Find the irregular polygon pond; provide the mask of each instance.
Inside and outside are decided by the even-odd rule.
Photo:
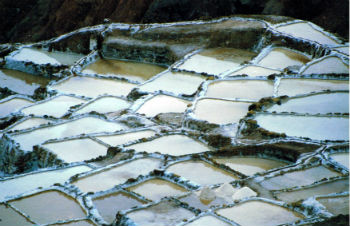
[[[236,71],[229,75],[229,76],[246,75],[254,77],[261,76],[267,76],[273,74],[280,74],[281,72],[281,71],[262,67],[258,66],[250,65],[248,66],[246,66]]]
[[[13,136],[12,138],[19,143],[22,149],[25,150],[31,151],[33,145],[40,144],[47,140],[57,138],[57,139],[67,137],[74,136],[82,134],[96,133],[107,132],[113,132],[118,131],[125,128],[125,127],[117,123],[106,121],[98,118],[92,117],[86,117],[65,123],[43,128],[41,128],[25,133]]]
[[[83,77],[75,76],[55,85],[51,86],[52,89],[55,89],[61,92],[69,94],[74,94],[88,97],[95,98],[101,95],[107,94],[117,96],[125,96],[137,85],[121,81],[115,80],[90,77]]]
[[[13,98],[11,99],[6,101],[0,102],[0,118],[9,115],[10,113],[14,113],[16,112],[22,108],[29,105],[33,103],[34,102],[21,98]]]
[[[58,158],[68,163],[74,162],[78,162],[91,159],[100,156],[107,155],[107,149],[105,146],[98,143],[88,138],[84,139],[78,139],[59,142],[45,144],[41,145],[57,155]]]
[[[200,226],[207,225],[224,226],[229,226],[232,224],[229,224],[221,220],[216,217],[208,215],[209,216],[204,216],[199,218],[192,222],[188,224],[185,225],[188,226]]]
[[[170,166],[167,169],[167,171],[181,176],[191,181],[201,185],[209,185],[221,183],[227,183],[233,181],[238,178],[236,176],[230,173],[219,168],[215,167],[208,163],[201,161],[183,161],[185,162],[180,162]]]
[[[86,105],[82,108],[75,112],[75,114],[81,114],[88,113],[94,111],[100,113],[104,113],[115,112],[128,108],[130,105],[130,103],[120,98],[114,97],[102,97]]]
[[[333,56],[329,56],[331,57],[326,57],[321,60],[317,61],[314,63],[307,65],[301,72],[301,74],[334,74],[332,73],[339,74],[348,74],[349,72],[349,66],[343,62],[340,58]]]
[[[55,191],[49,191],[40,193],[30,196],[22,198],[18,200],[12,201],[10,203],[21,211],[27,214],[36,222],[42,224],[48,223],[52,223],[56,222],[60,220],[66,220],[86,217],[85,213],[79,204],[73,199],[61,192]],[[46,203],[49,199],[51,204]]]
[[[210,149],[204,144],[200,142],[188,137],[184,135],[170,135],[164,136],[147,142],[135,144],[127,147],[129,149],[133,149],[137,152],[146,152],[151,153],[158,152],[162,154],[166,154],[176,156],[199,153],[204,152],[210,151]]]
[[[40,118],[29,118],[17,124],[10,129],[10,130],[14,131],[15,130],[21,130],[28,129],[34,127],[36,127],[40,125],[46,124],[50,122],[51,121],[46,119]]]
[[[76,166],[68,168],[42,172],[30,174],[24,176],[18,177],[11,179],[0,181],[0,191],[1,189],[0,197],[0,201],[4,199],[9,196],[13,196],[18,195],[25,192],[30,191],[39,187],[44,187],[42,188],[48,187],[56,183],[60,183],[62,184],[74,175],[85,172],[91,170],[91,168],[84,166]]]
[[[293,96],[301,94],[305,94],[313,92],[317,92],[325,90],[349,90],[349,81],[331,80],[309,79],[281,79],[280,86],[279,84],[278,91],[278,95],[280,96],[284,95]]]
[[[243,80],[233,80],[231,81],[222,81],[214,82],[209,85],[206,93],[206,97],[217,98],[226,98],[228,99],[237,98],[255,100],[259,100],[263,97],[273,96],[274,86],[274,81],[265,81]]]
[[[134,197],[124,192],[117,192],[107,195],[106,195],[96,198],[93,199],[93,202],[101,215],[106,222],[112,223],[115,218],[117,212],[122,210],[126,210],[132,208],[132,207],[141,205],[145,204],[145,202]]]
[[[51,57],[40,51],[36,49],[28,48],[21,48],[16,54],[12,56],[8,56],[7,59],[12,59],[18,61],[27,61],[32,62],[36,64],[44,64],[61,65],[61,63],[57,60],[55,58]]]
[[[127,214],[127,217],[131,219],[136,225],[159,226],[177,225],[182,222],[194,216],[194,213],[188,210],[178,206],[170,201],[164,200],[158,204],[144,209],[134,211]]]
[[[184,69],[188,71],[194,71],[198,73],[206,73],[215,75],[219,75],[225,72],[236,68],[240,66],[240,64],[246,61],[250,61],[256,54],[246,50],[223,48],[216,49],[211,49],[205,50],[199,53],[192,56],[188,59],[181,65],[177,68]]]
[[[201,191],[197,192],[193,192],[190,194],[182,198],[180,198],[181,201],[187,203],[188,205],[197,209],[200,209],[201,211],[205,211],[209,209],[211,206],[215,206],[227,204],[229,203],[228,201],[221,197],[216,197],[212,200],[209,200],[201,199],[200,192]]]
[[[116,185],[126,182],[127,179],[131,178],[135,178],[141,175],[145,175],[154,170],[158,168],[160,164],[160,160],[156,159],[146,158],[144,159],[140,159],[131,161],[126,163],[97,173],[90,176],[84,177],[73,183],[78,187],[79,187],[81,191],[86,192],[94,192],[106,190],[112,188]]]
[[[248,176],[251,176],[259,172],[261,172],[275,168],[281,167],[286,165],[288,164],[281,161],[279,161],[270,159],[266,159],[254,157],[244,157],[234,156],[236,157],[222,158],[214,158],[215,161],[221,164],[223,164],[227,166]]]
[[[98,74],[112,76],[117,76],[125,78],[136,81],[143,82],[147,80],[164,70],[165,68],[157,65],[138,62],[125,61],[108,59],[100,59],[94,63],[87,66],[82,72],[90,74]]]
[[[177,113],[182,113],[186,110],[187,106],[190,102],[175,97],[164,95],[157,95],[146,101],[136,112],[140,114],[144,114],[148,117],[153,117],[159,114],[160,113],[170,113],[168,112]]]
[[[331,158],[342,165],[349,169],[349,153],[347,152],[345,153],[335,153],[330,155]]]
[[[164,180],[158,179],[152,179],[141,183],[132,187],[129,187],[128,190],[132,191],[141,195],[148,199],[148,200],[157,201],[164,197],[178,196],[179,195],[183,194],[187,191],[185,188],[181,187],[178,185]]]
[[[95,137],[98,139],[112,146],[116,146],[124,144],[144,138],[148,138],[154,136],[156,133],[152,130],[145,130],[141,131],[133,132],[128,133],[112,135],[105,136],[101,136]]]
[[[306,116],[282,115],[276,115],[260,114],[255,117],[255,119],[261,127],[267,130],[279,133],[284,133],[289,136],[304,137],[319,140],[349,140],[349,118],[345,117],[328,117]]]
[[[297,213],[276,205],[259,201],[249,201],[232,207],[223,209],[216,211],[218,214],[236,222],[237,223],[242,226],[272,226],[276,225],[292,223],[298,220],[303,219],[303,216]]]
[[[203,76],[186,73],[168,72],[161,75],[155,79],[149,82],[144,84],[139,87],[140,91],[146,92],[150,92],[152,93],[160,90],[170,92],[176,95],[184,94],[191,95],[195,93],[202,82],[205,81],[205,77]]]
[[[317,201],[319,201],[322,205],[326,207],[327,211],[328,211],[334,215],[338,215],[342,214],[345,215],[349,214],[349,196],[339,196],[337,197],[318,198],[317,197]]]
[[[23,226],[27,226],[34,225],[27,220],[27,219],[17,212],[11,208],[4,205],[5,204],[0,204],[0,226],[19,225]]]
[[[280,112],[293,112],[315,114],[319,113],[321,114],[325,114],[333,112],[342,113],[349,113],[349,93],[324,93],[326,94],[321,94],[291,99],[286,102],[279,105],[275,105],[268,109],[268,111],[273,112],[273,111]]]
[[[85,55],[71,52],[51,51],[49,51],[42,49],[32,49],[43,54],[56,60],[61,64],[68,65],[70,66],[73,65],[79,60],[84,57],[84,56]]]
[[[67,96],[59,96],[52,99],[38,104],[32,105],[21,110],[24,114],[30,115],[31,114],[38,116],[42,116],[47,115],[59,118],[61,117],[68,112],[68,111],[72,106],[81,104],[86,102],[87,101],[78,98]]]
[[[0,69],[0,87],[4,88],[6,87],[15,92],[26,95],[33,95],[35,90],[41,86],[46,86],[50,81],[49,79],[42,76],[39,76],[26,73],[20,71],[5,69]]]
[[[321,180],[324,178],[329,178],[333,177],[340,176],[340,174],[334,171],[332,171],[323,166],[316,166],[318,167],[309,168],[309,169],[290,172],[286,173],[282,175],[270,178],[263,181],[261,183],[262,186],[270,190],[278,190],[291,187],[309,185],[313,183]]]
[[[194,111],[194,116],[198,119],[207,121],[211,123],[222,124],[234,123],[238,123],[240,119],[245,116],[251,103],[243,102],[238,102],[225,100],[213,99],[208,99],[204,98],[197,101]]]
[[[288,49],[282,48],[273,48],[267,55],[258,62],[258,64],[262,66],[267,67],[278,69],[283,69],[289,66],[300,66],[310,61],[310,58],[305,55],[296,52]]]
[[[318,43],[323,44],[330,45],[334,45],[338,44],[338,42],[332,38],[317,30],[312,27],[309,23],[305,22],[300,22],[302,23],[295,23],[287,25],[280,26],[275,29],[281,32],[286,33],[295,37],[300,38],[307,39],[318,42]]]
[[[314,186],[293,191],[286,192],[282,192],[277,194],[277,198],[285,202],[291,203],[296,202],[302,199],[306,199],[310,197],[316,196],[325,195],[333,193],[338,193],[345,192],[349,190],[349,179],[341,179],[343,180],[338,180],[330,182],[324,183]]]

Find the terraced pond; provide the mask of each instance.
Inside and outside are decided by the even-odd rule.
[[[271,24],[266,16],[260,19],[233,17],[209,21],[143,25],[114,23],[90,27],[39,43],[12,46],[15,50],[0,60],[0,226],[17,225],[84,225],[189,225],[235,225],[249,226],[256,225],[309,225],[349,212],[349,66],[348,43],[309,22],[286,18],[287,22]],[[86,37],[90,45],[76,45],[76,37]],[[102,42],[95,46],[97,33]]]

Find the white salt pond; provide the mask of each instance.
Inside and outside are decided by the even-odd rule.
[[[139,87],[140,91],[153,93],[160,90],[170,92],[176,95],[184,94],[187,95],[191,95],[195,93],[202,82],[206,80],[204,76],[196,75],[190,73],[176,72],[166,72],[153,80],[148,82],[144,84]]]
[[[13,136],[13,139],[18,142],[23,150],[30,151],[32,150],[32,146],[42,143],[47,140],[57,138],[57,139],[67,137],[74,136],[82,134],[99,133],[104,132],[113,132],[121,130],[126,128],[118,123],[106,121],[98,118],[92,117],[86,117],[65,123],[43,128],[41,128],[25,133]]]
[[[330,158],[344,166],[349,169],[349,154],[348,152],[345,152],[341,153],[336,153],[330,154]]]
[[[238,171],[248,176],[251,176],[259,172],[261,172],[275,168],[281,167],[286,165],[288,164],[281,161],[260,158],[254,157],[246,157],[232,156],[234,157],[224,158],[214,158],[215,161],[221,164],[223,164],[229,167],[234,170]]]
[[[349,196],[337,196],[335,197],[321,198],[317,198],[317,201],[321,203],[322,205],[326,207],[327,211],[328,211],[334,215],[338,215],[342,214],[345,215],[349,214]]]
[[[203,98],[203,99],[198,100],[195,106],[194,112],[194,116],[196,119],[203,120],[207,121],[211,123],[219,124],[238,123],[240,119],[244,117],[248,111],[248,107],[252,104],[247,102],[238,102],[225,100],[213,99],[207,99]]]
[[[14,206],[25,213],[29,215],[34,222],[38,222],[39,224],[52,223],[56,222],[60,220],[65,220],[81,218],[87,217],[82,208],[75,199],[72,198],[59,191],[49,191],[40,193],[17,200],[9,202]],[[46,205],[48,200],[50,200],[50,205]]]
[[[24,114],[29,115],[42,116],[46,115],[51,116],[58,118],[59,118],[66,114],[70,108],[70,107],[81,104],[86,102],[86,101],[75,97],[65,96],[59,96],[50,100],[37,104],[29,106],[21,110]]]
[[[158,179],[151,179],[136,185],[128,188],[128,190],[129,190],[141,195],[149,200],[155,201],[159,201],[161,198],[165,197],[176,196],[184,194],[187,190],[185,188],[181,187],[178,185],[164,180]]]
[[[134,211],[127,214],[128,219],[129,218],[138,225],[157,226],[162,226],[177,225],[195,216],[195,214],[188,210],[184,208],[177,206],[170,201],[165,200],[151,207],[144,209]]]
[[[298,98],[290,99],[286,102],[279,105],[274,105],[267,110],[273,113],[273,111],[280,112],[293,112],[314,114],[321,113],[319,114],[336,113],[349,113],[349,93],[326,93],[324,94],[320,94],[303,97]]]
[[[33,103],[33,102],[26,99],[20,98],[15,97],[5,101],[1,102],[0,103],[0,118],[3,117],[4,117],[12,113],[14,113],[18,111],[22,108],[28,106]]]
[[[188,59],[181,65],[177,68],[182,69],[189,71],[194,71],[198,73],[206,73],[214,75],[219,75],[227,71],[232,70],[239,67],[242,62],[249,61],[257,54],[246,50],[223,48],[219,48],[217,49],[211,49],[205,50],[199,53],[192,56]]]
[[[144,114],[148,117],[153,117],[161,113],[183,113],[187,108],[187,106],[190,102],[179,98],[160,94],[153,97],[145,102],[136,112],[140,114]]]
[[[284,133],[288,136],[305,137],[317,140],[349,140],[349,118],[345,117],[328,117],[306,116],[282,115],[259,114],[255,118],[259,126],[267,130],[279,133]]]
[[[42,76],[34,75],[27,73],[22,72],[20,71],[5,69],[0,69],[0,87],[4,88],[6,87],[15,92],[25,95],[33,95],[35,90],[36,89],[42,86],[46,86],[50,81],[49,79]]]
[[[343,179],[325,183],[318,185],[298,190],[291,191],[287,192],[283,192],[276,194],[277,198],[285,202],[291,203],[296,202],[302,199],[306,199],[310,197],[323,195],[327,195],[333,193],[340,193],[345,192],[349,190],[349,182],[348,177],[347,179]]]
[[[99,60],[87,66],[82,72],[89,74],[98,74],[112,76],[116,76],[121,77],[135,81],[142,82],[147,80],[166,69],[166,68],[157,65],[138,62],[127,61],[107,59],[99,59]]]
[[[208,163],[201,161],[183,161],[185,162],[180,162],[170,166],[166,170],[166,171],[179,175],[191,181],[201,185],[209,185],[221,183],[226,183],[234,181],[237,177],[230,173],[219,168],[215,167]]]
[[[298,53],[289,49],[283,48],[273,48],[269,53],[258,62],[259,65],[266,67],[277,69],[283,69],[290,66],[301,66],[305,64],[311,60],[310,58],[303,54]]]
[[[280,84],[278,88],[278,95],[280,96],[284,95],[293,96],[303,94],[307,94],[313,92],[318,92],[326,90],[333,90],[331,91],[340,90],[349,90],[349,81],[336,80],[332,80],[310,79],[281,79]]]
[[[8,129],[12,131],[17,130],[22,130],[27,129],[49,123],[51,121],[46,119],[40,118],[29,118],[17,124],[10,129]]]
[[[345,64],[340,58],[334,56],[330,56],[328,57],[324,57],[324,58],[306,66],[305,68],[301,70],[300,74],[334,74],[348,74],[349,72],[349,65]]]
[[[104,113],[117,112],[127,108],[131,105],[130,104],[129,102],[123,99],[115,97],[111,97],[107,96],[108,97],[102,97],[97,99],[92,102],[87,104],[80,109],[73,113],[76,114],[81,114],[88,113],[94,111],[100,113]]]
[[[216,217],[209,215],[198,218],[194,221],[187,224],[185,225],[188,226],[200,226],[207,225],[224,226],[229,226],[232,224],[229,224],[221,220]]]
[[[248,201],[229,208],[220,209],[216,211],[218,214],[236,222],[237,223],[242,226],[271,226],[292,223],[296,221],[304,218],[302,215],[279,206],[272,204],[260,201]]]
[[[117,96],[126,96],[132,89],[136,87],[136,85],[127,82],[109,79],[98,78],[92,77],[82,77],[76,76],[68,79],[55,85],[51,86],[51,89],[54,89],[60,92],[68,94],[72,94],[94,98],[95,98],[101,95],[108,95],[106,94]]]
[[[95,158],[99,156],[103,156],[107,154],[107,147],[96,142],[88,138],[84,139],[80,139],[70,140],[60,142],[50,143],[41,145],[46,148],[55,154],[56,154],[58,158],[68,163],[76,162],[80,162],[85,160],[89,160]]]
[[[306,39],[318,42],[318,43],[328,45],[335,45],[340,44],[336,40],[325,34],[313,28],[309,23],[305,22],[299,22],[301,23],[296,23],[280,26],[275,29],[279,31],[293,36],[295,36],[294,37]]]
[[[81,191],[86,192],[93,192],[102,191],[110,189],[119,184],[126,182],[130,178],[135,178],[141,175],[145,175],[152,171],[160,166],[160,160],[148,158],[143,158],[145,159],[140,159],[136,160],[120,165],[114,167],[80,179],[72,184],[77,186]]]
[[[162,154],[166,154],[176,156],[199,153],[210,151],[209,147],[202,143],[184,135],[168,135],[150,141],[136,144],[127,147],[127,149],[133,149],[137,152],[142,152],[144,151],[150,153],[158,152]]]
[[[340,174],[334,171],[332,171],[327,168],[323,166],[316,166],[318,167],[309,168],[309,169],[290,172],[286,173],[282,175],[267,179],[261,182],[261,185],[266,188],[270,190],[278,190],[291,187],[309,185],[324,178],[329,178],[333,177],[340,176]]]
[[[225,80],[223,81],[213,82],[209,84],[205,97],[233,99],[237,98],[244,99],[253,100],[257,101],[264,97],[273,96],[274,86],[274,81],[252,80]]]
[[[0,191],[1,189],[0,197],[0,201],[6,199],[6,197],[14,196],[19,195],[26,192],[31,191],[39,187],[44,187],[42,188],[48,187],[56,183],[60,183],[62,184],[74,175],[85,172],[91,170],[91,168],[84,166],[77,166],[73,167],[62,169],[40,172],[29,174],[4,181],[0,181]]]

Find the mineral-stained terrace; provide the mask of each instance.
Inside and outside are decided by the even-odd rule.
[[[1,44],[0,77],[1,92],[0,107],[0,225],[133,225],[240,225],[244,226],[287,225],[308,225],[349,212],[349,44],[310,22],[283,17],[235,17],[216,20],[162,24],[134,25],[113,23],[84,28],[47,41],[30,44]]]

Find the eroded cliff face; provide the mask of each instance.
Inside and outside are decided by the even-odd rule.
[[[340,36],[348,38],[349,16],[349,2],[345,0],[332,1],[324,0],[258,0],[253,1],[247,0],[214,0],[216,1],[202,0],[51,0],[28,0],[18,1],[4,0],[0,2],[0,30],[3,31],[0,35],[0,43],[13,42],[27,42],[43,40],[51,38],[74,30],[79,28],[103,23],[104,19],[108,18],[113,22],[140,23],[168,22],[207,19],[237,14],[265,14],[282,15],[311,21]]]

